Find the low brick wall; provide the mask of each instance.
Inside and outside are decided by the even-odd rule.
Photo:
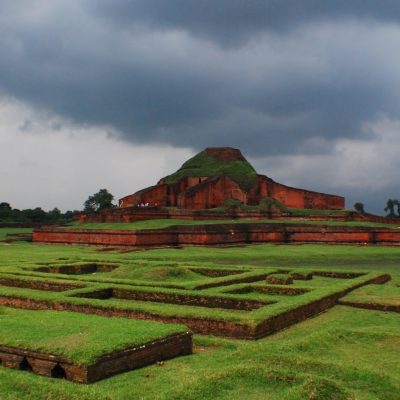
[[[174,335],[145,344],[137,347],[112,354],[106,355],[98,359],[95,364],[87,367],[87,382],[94,382],[109,376],[122,372],[127,371],[149,365],[159,361],[170,359],[179,356],[192,354],[192,333],[186,333]]]
[[[92,365],[81,365],[75,364],[65,357],[52,354],[41,353],[27,349],[23,349],[5,346],[0,345],[0,358],[2,366],[14,369],[29,371],[44,376],[62,378],[80,383],[91,383],[119,373],[149,365],[159,361],[165,360],[183,355],[188,355],[192,353],[192,334],[189,332],[173,335],[154,341],[111,353],[100,357]]]
[[[395,312],[400,313],[400,305],[398,304],[392,304],[374,303],[370,303],[355,301],[340,300],[337,302],[341,305],[351,306],[352,307],[364,309],[381,311],[388,312]]]
[[[255,332],[255,338],[261,338],[274,333],[305,320],[322,312],[334,306],[338,301],[342,297],[359,287],[369,284],[381,284],[385,283],[391,279],[390,275],[384,274],[369,280],[352,286],[352,287],[334,294],[329,295],[296,308],[287,311],[273,317],[269,318],[257,325]]]
[[[156,219],[206,220],[220,220],[243,219],[257,220],[264,219],[276,219],[295,220],[304,219],[312,221],[316,221],[329,220],[343,222],[347,221],[370,222],[390,224],[400,224],[400,219],[385,217],[367,213],[362,214],[352,211],[334,212],[322,215],[296,214],[281,211],[274,206],[271,206],[265,210],[246,210],[234,209],[222,212],[209,210],[192,210],[180,208],[146,207],[142,208],[136,207],[118,208],[89,213],[82,213],[73,218],[77,221],[84,223],[121,222],[132,222]]]
[[[236,245],[256,243],[299,243],[377,245],[400,245],[400,230],[385,228],[294,224],[277,223],[273,224],[255,223],[203,225],[172,227],[160,229],[138,230],[54,229],[50,228],[33,230],[33,241],[39,243],[55,243],[119,247],[142,248],[182,246],[205,246]]]
[[[76,297],[106,299],[110,298],[130,300],[155,302],[203,307],[210,308],[217,308],[250,311],[264,306],[272,302],[264,301],[239,299],[217,296],[212,296],[192,295],[178,293],[143,291],[131,290],[116,288],[111,288],[109,289],[102,289],[99,291],[77,294]]]
[[[49,291],[59,292],[81,288],[86,287],[82,284],[63,283],[41,280],[35,280],[31,278],[23,280],[23,279],[0,277],[0,286],[14,287],[25,288],[36,290],[40,290]]]
[[[253,339],[254,330],[251,326],[239,323],[223,320],[207,318],[203,318],[175,316],[165,316],[143,311],[137,311],[113,307],[104,307],[87,304],[76,304],[65,301],[52,301],[32,299],[16,296],[12,296],[0,295],[0,305],[16,308],[35,310],[44,310],[67,311],[98,315],[108,317],[116,317],[146,320],[152,320],[170,323],[176,323],[185,325],[195,332],[203,334],[210,334],[241,339]]]

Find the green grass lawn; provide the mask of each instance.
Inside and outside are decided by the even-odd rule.
[[[166,361],[163,366],[152,366],[118,375],[91,385],[82,385],[40,377],[32,374],[0,368],[0,395],[2,400],[41,400],[45,399],[74,400],[160,399],[164,400],[243,399],[302,400],[306,399],[329,400],[397,400],[400,387],[399,341],[399,315],[338,306],[328,312],[275,335],[255,342],[222,339],[213,337],[195,336],[195,355]]]
[[[155,365],[118,375],[91,385],[82,385],[42,377],[32,374],[0,367],[0,400],[123,400],[127,399],[198,400],[206,399],[291,400],[398,400],[400,389],[400,314],[336,306],[327,312],[273,335],[256,341],[230,340],[214,336],[194,335],[195,353],[191,356],[177,358],[160,365]],[[300,272],[311,270],[329,270],[391,274],[393,280],[384,285],[369,285],[352,292],[349,296],[372,295],[384,301],[399,301],[397,290],[400,283],[400,247],[297,245],[255,245],[231,248],[203,248],[164,249],[145,251],[103,251],[89,247],[46,245],[19,242],[8,245],[0,243],[0,277],[8,276],[29,281],[44,280],[81,283],[89,287],[65,292],[55,292],[0,286],[0,294],[9,294],[54,300],[97,288],[114,286],[147,290],[199,293],[194,287],[211,282],[226,282],[239,275],[212,277],[195,272],[190,268],[236,269],[246,276],[268,270],[287,269]],[[249,312],[199,308],[161,303],[131,302],[115,299],[101,300],[70,297],[73,302],[96,302],[103,305],[118,304],[127,307],[140,307],[166,313],[182,312],[193,313],[230,318],[234,315],[249,320],[257,318],[264,308]],[[294,296],[255,292],[233,295],[224,291],[244,286],[265,287],[265,281],[245,284],[236,284],[201,290],[204,295],[215,295],[239,298],[280,300],[269,309],[273,311],[283,305],[292,305],[307,298],[308,293]],[[69,265],[92,262],[119,265],[117,269],[109,272],[69,276],[34,271],[39,267],[49,265]],[[104,318],[109,322],[100,343],[85,341],[94,344],[84,351],[77,346],[74,350],[93,355],[94,348],[112,347],[137,333],[123,328],[112,334],[114,323],[135,323],[140,321]],[[86,321],[102,317],[69,313],[57,312],[54,326],[67,325],[74,344],[74,332],[90,331],[89,322],[78,322],[81,318]],[[322,293],[332,287],[350,284],[353,279],[343,280],[316,276],[310,281],[296,281],[289,287],[310,289]],[[73,351],[56,333],[46,335],[38,329],[19,334],[32,343]],[[3,329],[15,332],[22,326],[29,328],[29,322],[44,327],[53,322],[37,318],[21,318],[20,322],[12,322]],[[167,289],[164,285],[175,285],[181,289]],[[16,340],[17,335],[7,334],[8,340]],[[101,333],[103,324],[96,324],[97,331]]]

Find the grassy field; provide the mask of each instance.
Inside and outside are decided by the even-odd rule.
[[[0,367],[0,400],[85,399],[107,400],[144,399],[212,399],[355,400],[398,400],[400,388],[400,314],[336,306],[327,312],[257,341],[249,341],[194,334],[195,353],[191,356],[177,358],[164,363],[129,372],[87,386],[37,376],[32,374]],[[139,307],[161,313],[183,312],[194,315],[215,316],[249,321],[257,317],[270,307],[270,311],[283,306],[292,306],[308,296],[345,286],[364,277],[346,280],[316,276],[310,281],[295,280],[292,288],[306,288],[312,292],[296,296],[261,293],[255,290],[259,287],[265,288],[265,282],[225,285],[236,277],[286,269],[299,272],[332,270],[373,274],[390,273],[393,279],[385,285],[367,285],[353,292],[347,296],[375,296],[385,301],[398,302],[400,298],[400,248],[391,247],[339,246],[322,246],[314,245],[292,246],[257,245],[234,248],[192,248],[123,252],[119,251],[103,252],[95,248],[81,247],[38,245],[19,242],[8,245],[0,243],[0,279],[9,276],[30,282],[35,280],[81,284],[89,286],[61,292],[44,291],[0,285],[0,295],[15,295],[54,300],[74,294],[91,291],[95,288],[112,287],[149,291],[195,294],[279,302],[250,312],[116,299],[101,300],[69,297],[74,302],[93,302],[107,306]],[[78,275],[55,274],[37,271],[44,266],[80,265],[92,263],[118,266],[112,271]],[[208,276],[198,272],[199,268],[214,271],[225,271],[222,276]],[[245,286],[253,288],[252,292],[241,294],[228,294],[228,290],[240,289]],[[196,291],[197,286],[216,281],[220,286]],[[57,313],[59,322],[74,325],[61,313]],[[109,319],[111,329],[114,321],[138,322],[124,319]],[[49,346],[56,346],[57,340],[53,341],[50,333],[48,339]],[[130,335],[121,328],[121,340]],[[18,330],[17,322],[6,329]],[[67,313],[75,318],[80,319],[82,315]],[[36,341],[33,331],[29,340]]]

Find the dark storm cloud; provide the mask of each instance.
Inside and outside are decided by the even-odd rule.
[[[91,3],[91,9],[106,19],[126,28],[134,27],[138,23],[147,24],[157,29],[181,29],[216,41],[224,45],[238,45],[255,34],[264,31],[282,31],[290,29],[304,23],[319,20],[330,20],[348,18],[388,21],[398,21],[400,17],[400,4],[398,0],[337,0],[333,1],[315,0],[180,0],[121,0],[117,1],[109,0],[96,0]]]
[[[139,143],[158,142],[200,148],[211,145],[229,145],[241,147],[249,154],[323,152],[329,151],[329,146],[309,146],[310,139],[321,137],[326,144],[341,137],[359,138],[364,136],[363,124],[383,114],[390,116],[398,115],[400,110],[398,69],[400,65],[398,56],[400,3],[396,1],[240,1],[236,0],[200,1],[179,0],[107,1],[98,0],[89,2],[47,1],[27,2],[3,1],[0,8],[0,93],[17,98],[39,108],[52,111],[77,123],[109,125],[126,140]]]

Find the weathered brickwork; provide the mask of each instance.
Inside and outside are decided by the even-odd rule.
[[[23,370],[49,377],[65,379],[80,383],[91,383],[119,373],[142,367],[153,363],[183,355],[188,355],[192,353],[192,336],[191,332],[187,332],[170,336],[134,347],[127,348],[121,351],[114,352],[100,357],[92,364],[88,365],[81,365],[75,364],[65,357],[52,354],[41,353],[27,349],[18,348],[0,345],[0,358],[2,366],[14,369]]]
[[[267,176],[257,175],[255,181],[250,189],[245,189],[236,180],[224,175],[218,176],[184,176],[172,183],[167,183],[165,178],[161,179],[157,185],[144,189],[120,199],[119,206],[123,208],[135,206],[139,204],[146,204],[162,206],[171,206],[189,209],[208,209],[223,206],[228,199],[235,199],[244,204],[257,205],[266,197],[277,200],[288,207],[295,208],[322,209],[344,209],[344,197],[289,187],[276,182]],[[246,161],[239,149],[230,148],[209,148],[204,151],[209,155],[223,162]]]
[[[241,224],[224,224],[168,227],[170,228],[139,230],[106,230],[84,229],[62,229],[52,228],[36,229],[33,233],[33,242],[76,244],[108,246],[117,247],[134,247],[141,248],[187,246],[193,245],[200,246],[237,245],[243,244],[272,242],[273,243],[304,243],[374,245],[400,245],[400,231],[394,229],[371,227],[339,226],[295,224],[239,223]]]

